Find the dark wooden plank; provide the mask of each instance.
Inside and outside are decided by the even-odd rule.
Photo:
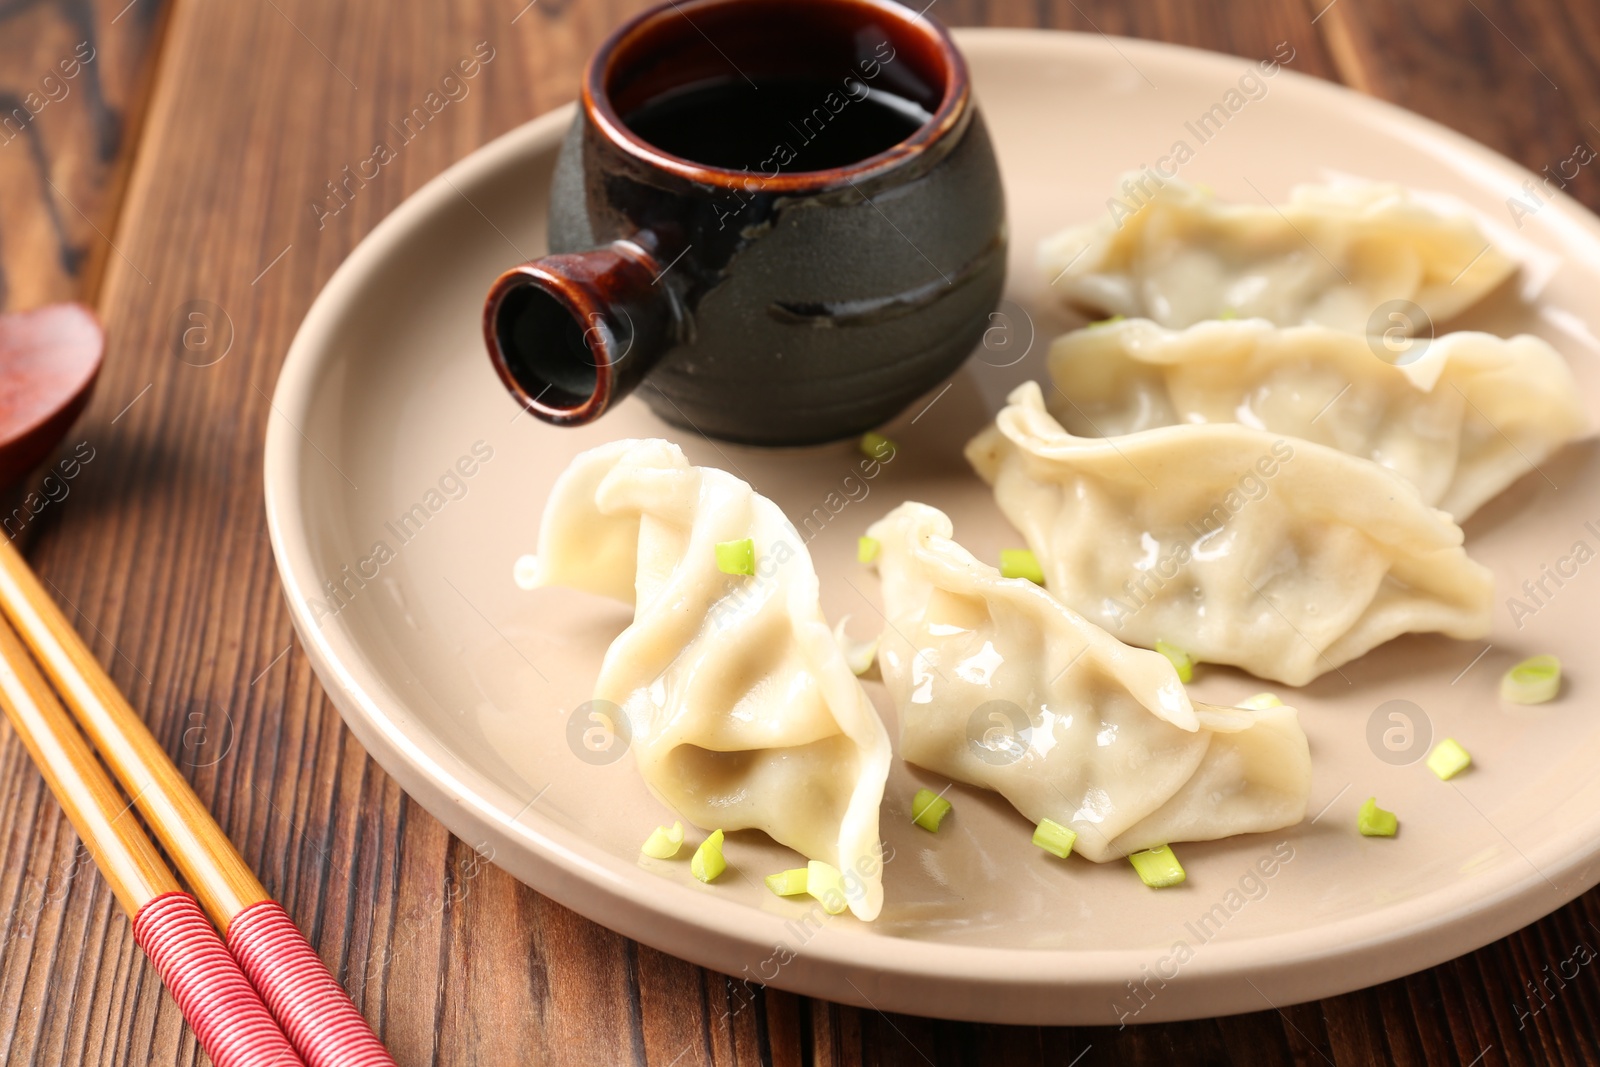
[[[264,534],[258,475],[269,393],[284,349],[316,291],[363,234],[423,181],[488,139],[570,97],[583,56],[637,2],[587,0],[349,3],[184,1],[175,9],[159,83],[121,214],[116,213],[116,154],[55,153],[63,190],[89,217],[56,225],[46,207],[15,211],[21,155],[0,145],[0,261],[13,307],[70,294],[106,266],[99,302],[112,336],[103,386],[76,434],[97,449],[71,497],[32,530],[30,555],[186,773],[405,1065],[497,1063],[797,1064],[1586,1063],[1600,1044],[1600,981],[1586,968],[1535,1002],[1523,987],[1600,940],[1595,893],[1512,937],[1426,973],[1328,1001],[1224,1019],[1124,1029],[989,1027],[881,1014],[768,990],[749,997],[736,982],[633,944],[547,901],[490,866],[403,795],[345,731],[292,640]],[[1442,0],[1401,8],[1373,0],[1114,3],[1110,0],[940,0],[932,12],[953,23],[1043,26],[1157,38],[1258,57],[1289,40],[1300,71],[1337,79],[1420,110],[1538,168],[1564,158],[1600,110],[1593,63],[1600,16],[1547,1]],[[195,1063],[201,1058],[109,898],[13,740],[0,748],[0,907],[10,923],[0,951],[0,1058],[12,1063]],[[347,205],[331,212],[324,187],[479,40],[496,50],[476,85]],[[63,41],[50,19],[76,6],[0,2],[0,91]],[[225,308],[235,340],[228,359],[201,369],[172,358],[172,312],[193,299]],[[137,79],[113,84],[106,61],[108,110],[127,115]],[[158,0],[138,0],[117,26],[140,15],[147,48]],[[18,283],[14,256],[63,264]],[[92,111],[66,125],[100,153]],[[1594,205],[1600,188],[1584,173],[1571,190]],[[37,129],[81,97],[42,110]]]
[[[166,3],[159,0],[8,0],[0,5],[0,211],[0,310],[16,310],[82,295],[90,296],[110,247],[101,237],[113,228],[129,154],[124,149],[136,143]]]

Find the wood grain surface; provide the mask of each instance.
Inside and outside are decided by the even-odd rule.
[[[268,398],[293,331],[316,293],[360,238],[425,180],[491,138],[572,97],[582,60],[610,27],[640,4],[616,0],[247,0],[0,0],[0,99],[9,107],[87,39],[98,55],[0,154],[0,291],[8,308],[79,294],[101,310],[111,343],[97,396],[64,449],[91,453],[66,495],[32,518],[19,538],[59,601],[252,864],[353,994],[400,1064],[902,1065],[933,1064],[1575,1064],[1595,1061],[1600,1044],[1600,970],[1568,962],[1600,945],[1599,893],[1483,950],[1415,976],[1326,1001],[1216,1020],[1158,1026],[1056,1029],[978,1026],[879,1014],[768,990],[741,1007],[730,980],[630,942],[555,905],[485,863],[406,797],[348,734],[292,638],[265,532],[260,476]],[[1300,70],[1348,84],[1446,123],[1538,171],[1600,141],[1600,7],[1563,0],[1333,0],[937,0],[932,13],[949,23],[1036,26],[1149,37],[1259,58],[1289,39]],[[0,756],[0,1058],[5,1064],[193,1064],[204,1059],[16,738],[6,731]],[[329,190],[480,41],[495,53],[477,78],[353,196],[332,198]],[[1585,169],[1567,191],[1600,208],[1600,182]]]
[[[116,223],[125,176],[134,157],[167,0],[0,0],[0,310],[22,309],[74,297],[92,299],[111,247],[105,239]]]

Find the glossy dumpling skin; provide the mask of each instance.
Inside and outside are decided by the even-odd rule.
[[[1237,424],[1172,425],[1105,439],[1072,436],[1047,411],[1037,382],[1015,389],[993,426],[968,442],[966,457],[994,490],[997,503],[1040,560],[1050,593],[1121,639],[1147,648],[1164,639],[1203,661],[1236,665],[1260,677],[1300,686],[1404,632],[1436,632],[1468,640],[1489,632],[1492,574],[1464,554],[1461,529],[1444,513],[1426,505],[1411,484],[1383,467],[1326,447]]]
[[[1053,292],[1090,313],[1148,318],[1174,329],[1229,315],[1264,318],[1278,325],[1320,324],[1366,334],[1376,309],[1390,300],[1408,300],[1419,306],[1437,324],[1477,302],[1515,270],[1515,264],[1492,246],[1475,222],[1464,214],[1443,214],[1421,203],[1400,186],[1381,184],[1301,185],[1292,190],[1289,202],[1278,207],[1262,201],[1231,203],[1172,179],[1157,187],[1147,176],[1142,190],[1127,182],[1096,220],[1067,230],[1041,243],[1040,264]]]
[[[1249,710],[1191,703],[1170,662],[1161,654],[1125,645],[1025,579],[1005,579],[953,541],[951,521],[939,510],[908,501],[869,529],[881,544],[877,561],[888,621],[879,654],[883,679],[899,711],[901,754],[906,760],[957,780],[998,791],[1030,821],[1050,818],[1078,832],[1074,850],[1097,863],[1174,841],[1207,840],[1295,825],[1304,817],[1310,786],[1309,748],[1293,707]],[[981,743],[993,708],[1016,709],[992,713],[1012,747]]]
[[[1462,332],[1408,342],[1399,364],[1377,357],[1368,338],[1320,327],[1280,328],[1260,319],[1201,323],[1183,330],[1169,330],[1146,320],[1132,320],[1070,332],[1052,345],[1048,366],[1056,388],[1047,399],[1052,413],[1070,432],[1083,436],[1114,436],[1166,425],[1207,422],[1235,422],[1327,445],[1395,470],[1417,487],[1426,503],[1449,512],[1459,522],[1567,442],[1590,431],[1574,376],[1562,356],[1543,340],[1528,335],[1504,339],[1486,333]]]
[[[676,445],[654,440],[620,440],[581,454],[559,478],[547,502],[539,534],[537,583],[583,589],[635,604],[635,621],[614,640],[603,661],[594,696],[620,704],[628,716],[637,765],[653,793],[702,829],[759,829],[798,852],[856,875],[847,892],[851,911],[862,920],[876,918],[882,901],[878,813],[890,760],[888,735],[822,616],[817,578],[803,540],[776,505],[727,472],[691,466]],[[754,541],[756,575],[736,577],[719,571],[714,545],[746,538]]]

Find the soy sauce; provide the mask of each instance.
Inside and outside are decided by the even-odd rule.
[[[659,95],[626,114],[622,121],[639,137],[667,153],[707,166],[764,173],[817,171],[847,166],[878,154],[906,139],[932,117],[921,103],[854,78],[804,79],[763,79],[752,84],[740,77],[698,82]]]

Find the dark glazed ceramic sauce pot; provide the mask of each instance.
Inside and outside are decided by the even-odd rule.
[[[653,410],[668,422],[723,439],[765,445],[798,445],[852,436],[889,419],[959,366],[979,340],[1004,285],[1005,239],[1003,193],[989,138],[970,92],[966,65],[942,27],[891,0],[679,0],[632,19],[603,44],[587,66],[579,114],[559,157],[550,210],[550,255],[510,269],[493,284],[483,313],[486,343],[502,382],[528,410],[554,425],[586,424],[638,387]]]

